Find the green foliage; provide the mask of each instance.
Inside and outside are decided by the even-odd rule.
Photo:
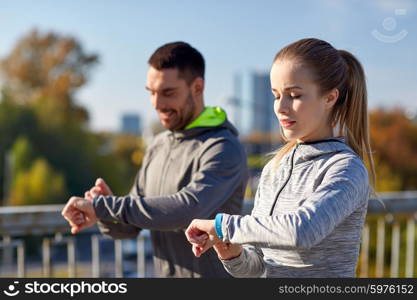
[[[143,156],[144,149],[142,140],[138,137],[128,136],[109,135],[105,136],[91,133],[78,122],[68,122],[48,124],[45,120],[41,121],[33,108],[3,100],[0,104],[0,132],[1,136],[0,143],[0,191],[3,196],[5,163],[6,154],[11,154],[11,168],[12,180],[9,185],[14,187],[14,181],[19,180],[18,186],[22,186],[22,178],[28,179],[29,175],[23,172],[33,168],[34,158],[42,157],[52,169],[61,174],[67,195],[75,195],[82,196],[86,190],[90,188],[98,177],[104,178],[111,187],[114,193],[122,195],[128,193]],[[52,196],[57,203],[65,203],[69,198]],[[102,150],[107,147],[106,151]]]
[[[19,172],[16,176],[16,178],[13,183],[8,203],[10,205],[24,205],[47,204],[62,202],[62,199],[67,199],[68,195],[66,191],[64,176],[61,174],[53,170],[45,159],[39,159],[35,160],[32,166],[29,170]]]
[[[37,134],[38,124],[36,117],[33,111],[29,108],[14,104],[10,99],[9,96],[5,97],[3,95],[3,101],[0,102],[0,184],[0,199],[4,198],[5,190],[4,192],[5,173],[6,165],[5,167],[6,155],[19,136],[25,136],[29,140],[33,140]]]
[[[14,180],[17,174],[28,169],[31,165],[34,156],[33,149],[29,142],[27,138],[21,135],[16,141],[13,146],[11,150],[11,173]]]
[[[249,155],[247,159],[247,161],[249,168],[254,169],[262,169],[271,158],[265,155]]]

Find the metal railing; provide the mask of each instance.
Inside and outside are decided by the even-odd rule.
[[[360,258],[357,273],[358,277],[389,277],[393,278],[402,277],[413,278],[417,273],[417,264],[415,248],[417,238],[416,234],[417,212],[417,192],[411,192],[393,193],[387,193],[380,195],[380,202],[372,199],[369,203],[367,219],[362,234]]]
[[[147,277],[151,275],[146,266],[151,264],[149,249],[149,231],[144,231],[135,239],[130,241],[130,246],[134,245],[134,262],[131,258],[126,265],[126,251],[123,240],[110,240],[101,235],[96,227],[89,228],[75,236],[70,234],[68,222],[61,216],[62,205],[43,205],[39,206],[0,207],[0,252],[1,256],[0,267],[0,277],[102,277],[127,277],[126,268],[136,277]],[[370,199],[368,207],[368,214],[362,235],[362,240],[357,275],[361,277],[415,277],[417,263],[415,255],[417,208],[417,192],[404,192],[400,193],[385,193],[380,195],[380,200]],[[30,262],[27,258],[30,246],[41,252],[41,265]],[[54,260],[50,250],[62,246],[66,247],[66,263],[62,259]],[[250,213],[253,201],[245,201],[244,214]],[[53,273],[53,265],[62,265],[58,275]],[[101,249],[102,244],[110,242],[114,243],[112,248]],[[114,253],[112,257],[106,257],[108,252]],[[41,268],[41,273],[32,272]],[[37,241],[27,239],[37,237]]]
[[[66,276],[71,277],[99,277],[103,276],[101,269],[102,262],[107,263],[109,259],[101,259],[100,243],[112,240],[101,235],[97,227],[89,228],[77,235],[71,235],[68,222],[60,215],[64,205],[41,205],[33,206],[0,207],[0,241],[0,254],[2,254],[0,264],[0,277],[7,277],[13,276],[20,277],[40,277],[50,277],[54,275],[52,270],[54,262],[50,250],[62,246],[66,247],[67,259]],[[41,266],[35,265],[35,269],[40,267],[41,273],[28,274],[26,260],[26,237],[38,237],[37,241],[30,240],[31,246],[41,250]],[[143,231],[136,239],[136,245],[137,261],[136,276],[145,278],[145,241],[149,242],[149,232]],[[124,277],[123,259],[123,240],[114,240],[114,266],[113,277]],[[76,272],[77,265],[87,263],[77,260],[77,252],[85,255],[85,250],[91,250],[91,261],[84,272]],[[76,248],[77,240],[85,236],[91,240],[89,247]],[[108,277],[111,273],[107,269],[104,276]]]

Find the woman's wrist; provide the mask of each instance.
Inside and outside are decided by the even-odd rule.
[[[236,258],[240,256],[243,250],[242,246],[240,245],[227,243],[221,242],[217,242],[213,247],[215,250],[217,254],[219,259],[224,260],[230,260]]]
[[[215,221],[214,228],[218,238],[221,240],[223,240],[222,225],[223,215],[222,213],[218,213],[215,218]]]

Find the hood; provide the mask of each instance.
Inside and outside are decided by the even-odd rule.
[[[227,120],[227,114],[222,108],[218,107],[205,107],[204,111],[193,121],[183,130],[172,131],[173,136],[179,139],[190,138],[201,134],[206,131],[210,131],[214,128],[225,128],[231,131],[233,135],[238,136],[238,132],[236,128]]]
[[[294,156],[294,163],[297,164],[316,158],[323,155],[344,151],[348,151],[357,155],[349,146],[346,142],[346,139],[342,137],[332,137],[317,141],[297,143],[297,144]],[[293,151],[290,151],[288,157],[292,155]]]

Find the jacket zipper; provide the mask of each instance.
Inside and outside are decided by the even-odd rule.
[[[165,184],[165,180],[166,176],[165,174],[168,168],[169,163],[170,159],[171,150],[172,142],[171,137],[169,137],[169,146],[168,153],[165,159],[163,167],[162,177],[160,183],[159,195],[161,196],[165,194],[166,193],[161,193],[163,192],[162,189],[164,188]]]
[[[299,145],[300,144],[297,144],[292,154],[291,159],[291,168],[288,176],[285,182],[276,194],[274,198],[274,201],[270,211],[270,214],[268,215],[272,216],[274,210],[279,196],[282,191],[288,183],[292,174],[294,166],[294,159],[295,153]]]

